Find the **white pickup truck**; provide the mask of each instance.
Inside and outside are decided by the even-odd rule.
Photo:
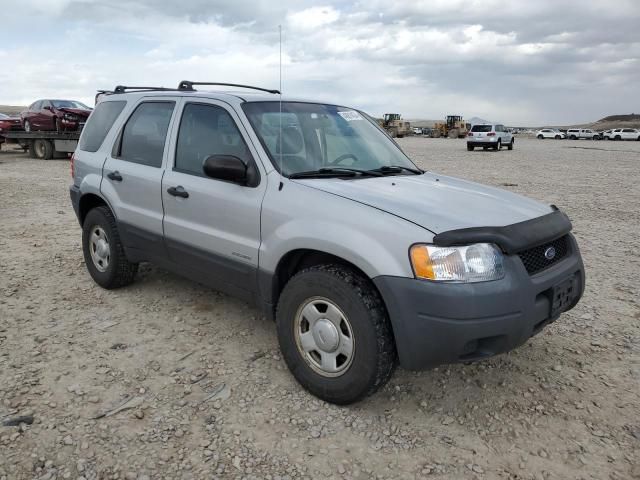
[[[601,139],[600,134],[594,130],[588,129],[568,129],[566,135],[567,138],[572,140],[583,139],[590,139],[597,140]]]

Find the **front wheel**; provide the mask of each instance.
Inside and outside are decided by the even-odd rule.
[[[298,382],[311,393],[325,401],[337,404],[350,404],[374,393],[388,381],[394,370],[397,356],[390,322],[380,295],[370,281],[351,269],[338,265],[321,265],[306,269],[296,274],[286,285],[279,299],[276,316],[279,345],[288,367]]]
[[[92,209],[87,215],[83,224],[82,242],[85,264],[91,276],[95,282],[104,288],[111,289],[128,285],[133,282],[138,269],[138,264],[129,262],[126,256],[122,245],[114,216],[108,207],[103,206]]]
[[[561,139],[561,136],[560,135],[556,135],[555,138],[557,140]]]
[[[30,132],[32,131],[32,127],[29,121],[27,120],[25,120],[24,123],[24,128],[25,132]]]
[[[512,139],[510,143],[509,143],[507,147],[509,151],[510,150],[513,150],[514,144],[514,139]]]
[[[619,141],[621,140],[621,136],[617,135],[614,137],[614,140]]]

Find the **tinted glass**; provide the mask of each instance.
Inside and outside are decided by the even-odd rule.
[[[87,123],[83,130],[79,145],[80,150],[91,152],[96,152],[102,144],[107,134],[126,104],[126,101],[111,101],[99,103],[96,108],[91,114]]]
[[[251,161],[251,155],[233,119],[225,109],[217,106],[190,103],[186,105],[182,115],[178,136],[174,169],[180,171],[201,176],[205,176],[203,172],[203,162],[209,155],[232,155],[237,157],[247,164]]]
[[[162,159],[168,127],[175,104],[174,102],[145,102],[138,106],[128,120],[123,130],[118,157],[124,160],[149,166],[160,167],[162,163]]]
[[[491,132],[492,130],[492,125],[473,125],[471,129],[472,132]]]
[[[32,105],[31,110],[37,111],[41,109],[42,103],[42,101],[37,101],[39,102],[36,102]]]
[[[385,166],[401,166],[412,168],[417,168],[375,123],[359,112],[345,107],[312,103],[290,102],[282,102],[282,115],[279,102],[246,102],[241,104],[253,128],[267,152],[275,168],[286,175],[328,167],[348,167],[363,170],[375,169]]]

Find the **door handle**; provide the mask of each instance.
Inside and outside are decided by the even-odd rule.
[[[171,195],[176,197],[187,198],[189,197],[189,193],[187,191],[186,192],[182,186],[179,186],[175,187],[168,187],[167,192]]]
[[[123,179],[119,172],[116,170],[117,171],[113,171],[107,174],[107,177],[111,180],[121,182]]]

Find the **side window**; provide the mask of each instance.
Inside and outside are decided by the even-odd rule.
[[[233,119],[224,108],[213,105],[190,103],[184,107],[180,124],[177,141],[174,170],[200,176],[205,176],[202,168],[204,160],[211,155],[232,155],[238,157],[248,166],[252,161],[252,157],[244,140]]]
[[[87,123],[83,130],[78,149],[89,152],[96,152],[101,146],[107,134],[122,111],[127,101],[106,101],[98,104],[91,114]]]
[[[176,102],[150,101],[139,104],[127,121],[122,131],[115,157],[123,160],[154,167],[161,167],[163,154],[167,132],[172,113]]]
[[[495,127],[495,131],[498,132],[503,132],[503,128],[502,125],[496,125]]]

